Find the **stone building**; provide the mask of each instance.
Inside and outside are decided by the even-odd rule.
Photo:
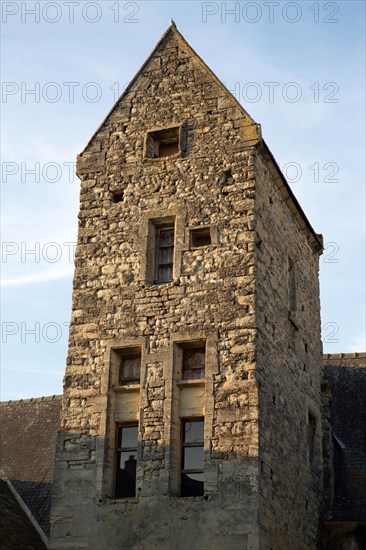
[[[79,228],[68,355],[55,474],[59,493],[54,496],[51,548],[150,549],[313,550],[317,542],[322,484],[321,431],[321,356],[318,266],[323,241],[311,227],[262,138],[260,126],[250,117],[172,25],[77,159],[77,173],[81,181]],[[65,494],[61,487],[72,480],[85,488],[80,493]]]
[[[343,380],[327,366],[327,384],[323,380],[318,271],[323,238],[313,230],[262,137],[260,126],[243,109],[172,24],[77,159],[77,173],[81,181],[78,243],[76,252],[72,315],[60,426],[58,434],[49,548],[53,550],[87,548],[93,550],[270,550],[361,549],[366,496],[345,481],[346,499],[356,499],[357,516],[342,516],[341,489],[335,498],[333,465],[334,439],[330,423],[340,412],[329,397]],[[366,468],[362,448],[352,454],[359,481],[366,480]],[[363,362],[356,370],[364,375]],[[342,441],[340,430],[335,441]]]

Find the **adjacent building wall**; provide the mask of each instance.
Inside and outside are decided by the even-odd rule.
[[[323,355],[324,373],[323,393],[324,409],[323,421],[324,427],[324,500],[322,548],[326,550],[365,550],[366,546],[366,418],[365,398],[366,392],[366,353],[342,353],[340,354],[327,354]]]
[[[329,506],[328,517],[335,521],[346,521],[362,523],[366,524],[366,410],[365,406],[366,386],[366,353],[351,353],[349,354],[327,354],[323,356],[324,370],[324,377],[327,384],[326,388],[330,394],[330,421],[332,436],[333,460],[333,479],[330,478],[332,499]]]

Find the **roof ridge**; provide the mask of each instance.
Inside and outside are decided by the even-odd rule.
[[[0,403],[0,407],[3,407],[8,406],[13,404],[16,405],[23,403],[27,404],[39,402],[45,402],[50,401],[57,400],[62,398],[62,394],[54,394],[56,395],[48,396],[43,396],[39,397],[22,399],[16,400],[1,401]]]
[[[341,352],[337,353],[333,353],[331,354],[327,353],[322,355],[323,359],[342,359],[347,358],[345,359],[352,358],[366,358],[366,352],[354,352],[346,353]]]

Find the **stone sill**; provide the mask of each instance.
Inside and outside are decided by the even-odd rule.
[[[139,502],[137,497],[116,498],[106,497],[104,497],[103,502],[99,502],[99,504],[101,504],[105,503],[110,505],[119,504],[123,505],[124,504],[138,504],[138,502]]]
[[[131,385],[116,386],[116,385],[112,387],[112,390],[116,393],[135,392],[140,391],[140,384],[129,384]]]
[[[138,497],[140,498],[135,497],[117,498],[108,497],[104,497],[104,503],[111,505],[138,504],[140,499],[145,497]],[[182,497],[182,496],[170,494],[171,495],[166,495],[171,499],[182,502],[192,502],[196,501],[203,502],[208,500],[208,495],[192,496]],[[99,504],[103,504],[100,501]]]
[[[192,380],[181,380],[176,383],[179,387],[185,387],[200,386],[204,386],[205,384],[205,379],[194,379]]]
[[[193,496],[188,496],[184,497],[176,495],[170,495],[170,499],[173,499],[179,502],[179,503],[190,502],[204,502],[208,500],[208,499],[207,495]]]
[[[144,157],[143,161],[146,163],[146,162],[157,163],[157,162],[160,163],[164,161],[176,160],[182,158],[183,158],[183,154],[180,152],[172,155],[170,155],[163,157]]]
[[[206,245],[200,246],[191,246],[186,248],[182,248],[182,252],[193,251],[206,250],[204,249],[217,248],[219,244],[215,243],[211,242],[211,243]]]

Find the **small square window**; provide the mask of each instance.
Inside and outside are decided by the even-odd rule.
[[[310,465],[312,465],[314,461],[315,440],[316,428],[316,419],[314,415],[313,417],[313,414],[309,412],[308,415],[308,432],[307,436],[308,440],[308,447],[309,461]]]
[[[211,240],[210,227],[205,227],[207,228],[203,228],[195,229],[190,231],[190,243],[192,248],[196,248],[208,246],[211,244]]]
[[[166,129],[150,132],[148,132],[146,139],[146,150],[145,152],[146,158],[163,158],[178,154],[180,150],[179,143],[179,139],[180,127],[178,126]]]
[[[182,380],[199,379],[203,379],[205,376],[205,348],[204,344],[199,346],[189,347],[183,347],[182,362]]]
[[[123,349],[115,350],[119,357],[119,385],[123,385],[140,384],[141,359],[141,352],[140,348],[127,348]]]
[[[124,197],[123,195],[123,191],[119,191],[117,192],[113,192],[112,195],[112,202],[117,203],[122,202]]]
[[[296,311],[297,307],[296,306],[296,267],[292,259],[288,256],[288,306],[290,311]]]

